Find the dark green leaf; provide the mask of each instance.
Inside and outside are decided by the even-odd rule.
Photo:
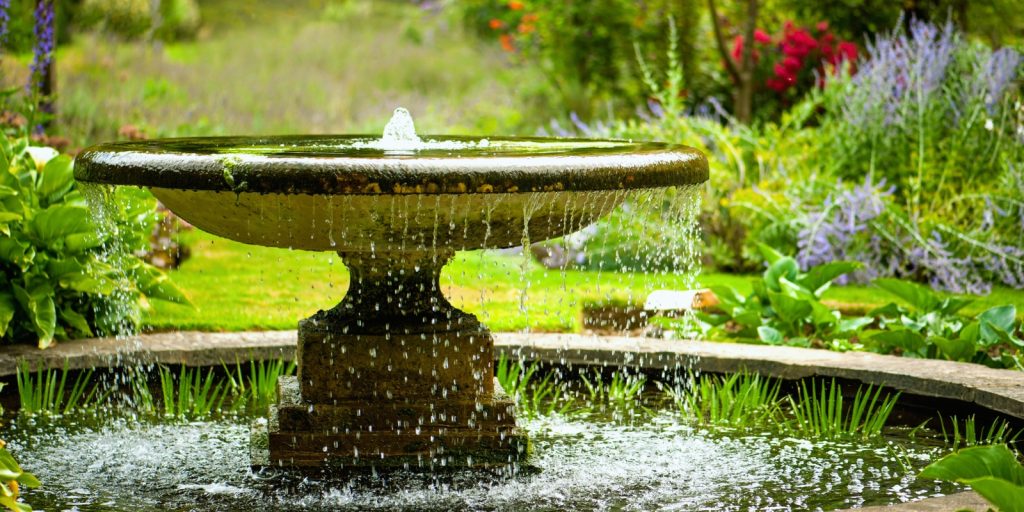
[[[802,321],[808,318],[812,311],[812,307],[809,301],[793,298],[780,293],[775,293],[769,292],[769,299],[773,309],[783,321],[792,324]]]
[[[895,330],[891,331],[883,331],[873,335],[868,338],[871,343],[880,345],[885,348],[891,348],[896,347],[908,352],[917,354],[926,347],[926,342],[923,336],[915,332],[907,330]]]
[[[764,283],[768,290],[775,292],[781,292],[781,287],[778,280],[783,277],[791,281],[795,280],[799,272],[799,267],[795,259],[787,257],[783,257],[772,263],[763,275]]]
[[[862,263],[847,261],[837,261],[820,265],[810,268],[807,273],[797,279],[796,282],[807,289],[810,290],[820,297],[823,287],[825,287],[838,277],[849,273],[862,267]]]
[[[929,312],[938,308],[940,300],[937,294],[929,288],[915,283],[889,278],[879,278],[872,283],[893,295],[905,301],[920,312]]]
[[[91,232],[95,229],[91,222],[89,209],[81,206],[55,205],[47,208],[36,214],[31,223],[32,228],[37,238],[45,244],[51,246],[58,242],[63,243],[63,238],[73,234]]]
[[[929,336],[926,341],[937,346],[942,354],[949,359],[955,361],[967,361],[977,352],[975,343],[966,340],[958,339],[949,339],[939,336]]]
[[[991,308],[980,314],[977,318],[980,323],[980,331],[981,338],[987,342],[991,342],[1001,339],[1000,332],[1005,333],[1009,333],[1013,332],[1016,321],[1016,310],[1014,305],[1005,305]]]

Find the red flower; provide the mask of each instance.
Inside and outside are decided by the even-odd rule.
[[[520,10],[524,8],[524,4],[522,2],[515,0],[510,0],[508,3],[509,10],[510,9],[514,11]]]
[[[489,22],[489,27],[493,30],[498,30],[504,27],[505,26],[504,22],[498,19],[491,19]]]
[[[854,43],[846,41],[841,41],[838,45],[837,49],[839,54],[846,60],[852,62],[856,60],[857,58],[858,51],[857,47]]]
[[[744,44],[744,39],[742,35],[737,35],[733,41],[733,48],[731,54],[734,60],[739,61],[742,56]]]
[[[766,44],[771,43],[771,37],[767,33],[760,29],[756,29],[754,33],[754,40],[759,43]]]
[[[828,21],[821,21],[817,23],[816,27],[818,32],[824,32],[828,30],[829,26],[829,25]]]

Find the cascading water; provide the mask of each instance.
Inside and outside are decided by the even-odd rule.
[[[338,253],[351,270],[346,298],[332,309],[318,313],[300,323],[299,378],[282,380],[276,406],[253,432],[247,416],[190,422],[140,420],[129,412],[94,418],[15,422],[4,435],[26,466],[46,483],[33,502],[46,508],[90,510],[165,510],[200,506],[225,510],[305,508],[311,510],[417,509],[638,509],[667,508],[733,510],[774,507],[807,509],[887,503],[949,489],[915,482],[902,465],[927,459],[928,448],[910,444],[870,446],[792,440],[773,431],[712,431],[685,423],[656,398],[648,400],[649,409],[610,410],[589,400],[579,382],[569,391],[582,398],[566,416],[526,413],[494,389],[490,335],[483,326],[493,316],[522,313],[526,330],[534,312],[567,310],[581,299],[573,289],[578,274],[570,269],[545,270],[530,259],[529,245],[587,229],[586,237],[608,240],[594,252],[602,295],[617,300],[623,290],[642,296],[670,281],[687,286],[697,268],[699,184],[707,178],[706,161],[687,148],[620,141],[430,137],[417,135],[410,113],[398,108],[379,139],[328,137],[190,139],[109,145],[84,151],[75,172],[80,180],[108,190],[111,185],[147,185],[165,204],[202,229],[243,243]],[[443,266],[458,251],[481,249],[481,253],[454,257],[480,263],[469,267],[476,289],[462,294]],[[491,278],[517,274],[522,292],[481,307]],[[529,292],[552,273],[565,291],[544,302]],[[271,470],[280,467],[324,468],[329,474],[296,476]],[[564,361],[550,374],[563,377],[586,370]],[[655,377],[671,387],[685,378],[679,369]],[[611,243],[623,233],[634,239],[629,245]],[[533,453],[526,458],[524,432],[529,434]],[[480,466],[505,468],[496,474],[477,471]],[[496,255],[493,249],[510,250],[518,255]]]

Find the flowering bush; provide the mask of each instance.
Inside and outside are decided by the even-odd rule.
[[[838,39],[830,29],[827,21],[820,22],[812,29],[797,26],[791,21],[786,21],[780,33],[771,35],[760,28],[754,31],[753,54],[755,80],[760,89],[759,93],[780,101],[783,106],[788,105],[816,86],[822,86],[826,75],[840,69],[845,63],[854,64],[858,56],[858,48],[854,43]],[[740,62],[747,43],[742,35],[738,35],[733,39],[731,55],[735,61]]]

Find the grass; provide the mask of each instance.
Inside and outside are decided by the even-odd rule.
[[[156,301],[144,320],[148,330],[189,330],[224,331],[294,329],[299,319],[336,304],[347,290],[348,274],[338,255],[243,245],[196,230],[181,235],[182,242],[192,247],[192,257],[170,275],[172,280],[185,291],[196,309]],[[579,317],[584,303],[594,300],[622,301],[640,304],[653,289],[684,289],[690,286],[686,276],[669,276],[548,270],[521,257],[480,251],[459,253],[441,275],[444,292],[454,305],[475,314],[494,331],[577,332],[581,329]],[[891,300],[888,296],[869,286],[832,287],[826,294],[828,300],[868,305],[883,305]],[[966,313],[973,314],[997,304],[1014,304],[1024,313],[1024,292],[1007,289],[998,289],[970,306]],[[748,294],[752,276],[706,273],[698,277],[699,286],[726,284]]]
[[[70,138],[74,146],[81,147],[116,138],[122,125],[135,125],[151,137],[230,134],[380,132],[395,106],[406,106],[415,116],[420,133],[531,134],[551,116],[541,88],[547,83],[537,69],[509,65],[505,54],[496,45],[464,32],[460,23],[406,2],[286,2],[218,0],[203,3],[204,28],[195,40],[155,45],[142,42],[125,42],[94,34],[76,34],[72,42],[58,49],[56,60],[58,118],[53,131]],[[0,89],[25,83],[31,55],[4,56],[0,63]]]

